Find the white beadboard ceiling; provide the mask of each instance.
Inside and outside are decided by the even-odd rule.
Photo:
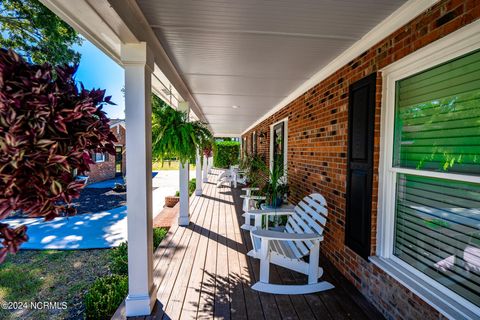
[[[191,0],[137,0],[138,4],[149,23],[203,111],[215,134],[240,134],[318,71],[406,2],[402,0]],[[234,104],[240,108],[233,109]]]

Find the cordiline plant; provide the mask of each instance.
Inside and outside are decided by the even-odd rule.
[[[20,211],[29,216],[40,217],[50,220],[64,212],[74,214],[75,210],[70,204],[73,199],[78,197],[84,182],[75,181],[74,171],[81,173],[89,171],[89,165],[93,163],[90,154],[94,152],[104,152],[115,153],[114,147],[115,137],[110,131],[108,119],[102,109],[102,104],[111,103],[104,90],[88,90],[77,87],[74,78],[76,67],[66,66],[55,68],[48,64],[38,65],[30,64],[13,51],[0,49],[0,221],[13,212]],[[0,263],[4,260],[8,252],[15,253],[21,244],[28,239],[25,226],[10,228],[4,220],[0,225]]]

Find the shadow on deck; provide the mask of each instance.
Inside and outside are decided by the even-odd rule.
[[[204,184],[204,196],[191,198],[191,224],[187,227],[172,226],[167,236],[155,253],[154,272],[154,281],[158,288],[156,305],[151,315],[146,317],[128,318],[136,319],[279,319],[384,319],[381,315],[328,261],[325,257],[321,256],[321,265],[324,269],[323,279],[333,283],[335,289],[316,294],[302,295],[275,295],[256,292],[249,287],[259,278],[259,261],[245,255],[251,248],[249,233],[238,228],[243,222],[240,189],[218,188],[213,184]],[[272,265],[271,270],[271,282],[286,284],[306,283],[306,276]],[[125,319],[125,309],[123,303],[112,319]],[[211,175],[209,180],[214,181],[215,177]]]

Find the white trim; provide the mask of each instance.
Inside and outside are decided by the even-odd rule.
[[[215,132],[214,137],[217,137],[221,138],[223,137],[238,138],[242,136],[238,134],[227,133],[224,133],[220,132],[221,133],[216,133]]]
[[[390,170],[394,173],[400,173],[412,175],[417,175],[428,177],[445,179],[461,181],[465,182],[480,183],[480,176],[473,176],[462,174],[455,174],[446,172],[424,171],[419,170],[402,168],[392,167]]]
[[[410,0],[399,8],[377,25],[360,39],[333,60],[287,96],[269,111],[252,124],[247,129],[243,131],[242,135],[249,131],[264,120],[284,107],[310,89],[328,77],[342,67],[357,57],[377,43],[385,38],[438,2],[440,0]]]
[[[370,257],[370,260],[443,314],[451,319],[478,319],[480,315],[480,308],[403,261],[393,254],[395,202],[395,189],[397,173],[403,173],[438,178],[480,183],[480,177],[453,173],[433,172],[401,168],[396,168],[392,166],[394,131],[395,103],[395,82],[473,51],[480,49],[480,20],[464,27],[391,64],[383,69],[383,84],[380,145],[379,182],[378,215],[377,220],[377,257]]]
[[[116,127],[121,126],[125,129],[126,129],[126,127],[125,120],[123,120],[121,121],[116,123],[112,125],[110,125],[111,130],[112,129]]]
[[[102,163],[106,161],[106,157],[105,153],[101,152],[95,152],[94,155],[94,159],[95,163]],[[101,155],[100,159],[97,159],[97,155]]]
[[[478,319],[478,315],[467,309],[455,298],[448,293],[446,294],[434,287],[428,282],[419,277],[398,263],[392,261],[392,260],[379,257],[369,257],[369,261],[385,272],[416,295],[450,319]]]
[[[271,172],[273,169],[273,128],[278,124],[283,122],[284,124],[284,155],[284,172],[288,172],[288,158],[287,160],[288,152],[288,117],[286,117],[270,125],[270,136],[269,157],[269,167]]]

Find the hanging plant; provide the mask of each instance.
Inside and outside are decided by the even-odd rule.
[[[203,148],[203,152],[204,156],[208,158],[212,157],[213,153],[213,146],[210,142],[210,144],[206,146]]]
[[[213,138],[206,124],[200,121],[189,121],[187,112],[185,112],[173,109],[156,96],[152,96],[152,153],[154,160],[159,160],[164,161],[176,158],[184,165],[187,161],[194,162],[198,151],[201,150],[211,142]]]

